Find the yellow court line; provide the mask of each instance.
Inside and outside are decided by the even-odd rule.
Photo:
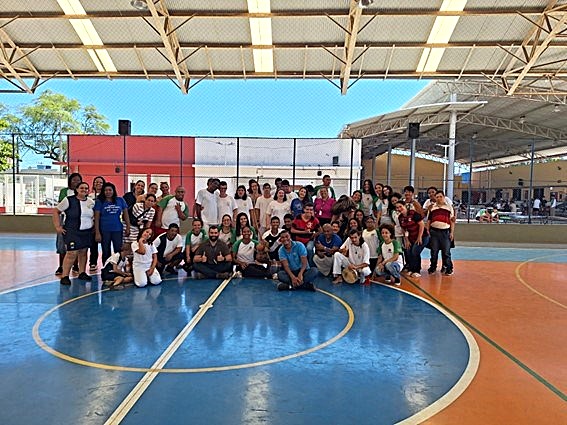
[[[557,305],[562,308],[567,309],[567,306],[551,298],[540,292],[531,286],[521,277],[520,272],[521,268],[527,263],[546,258],[553,257],[562,256],[566,256],[567,254],[558,254],[554,255],[550,255],[539,257],[534,258],[525,261],[521,263],[516,267],[515,272],[516,279],[522,284],[529,290],[543,298]]]
[[[344,307],[348,314],[348,321],[342,330],[336,335],[323,343],[302,351],[279,357],[256,362],[223,366],[196,368],[151,368],[120,366],[93,362],[71,356],[56,350],[43,341],[39,333],[39,328],[44,320],[51,314],[58,309],[70,303],[101,292],[94,292],[69,300],[50,309],[43,314],[35,323],[32,331],[33,339],[40,348],[58,358],[76,364],[93,368],[126,372],[131,372],[146,373],[150,372],[169,373],[197,373],[225,371],[257,367],[284,361],[306,355],[322,349],[332,344],[349,332],[354,323],[354,313],[350,305],[340,298],[335,295],[320,289],[316,291],[331,297]]]

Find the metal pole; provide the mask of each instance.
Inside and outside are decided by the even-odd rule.
[[[416,139],[412,139],[411,143],[410,162],[410,168],[409,185],[415,187],[415,165],[416,159],[415,161],[416,147]],[[388,184],[390,184],[389,179],[388,180]]]
[[[16,166],[19,162],[19,160],[16,156],[16,151],[15,136],[16,135],[12,134],[12,154],[13,158],[12,171],[12,176],[13,198],[13,210],[12,215],[16,215]]]
[[[449,199],[453,200],[454,190],[454,170],[455,154],[456,138],[457,116],[457,111],[451,111],[450,118],[449,133],[448,160],[445,177],[447,190],[446,195]]]
[[[375,183],[376,175],[376,156],[373,155],[372,160],[371,168],[372,178],[372,182]]]
[[[533,191],[533,184],[534,168],[535,146],[535,140],[536,139],[532,140],[531,148],[531,152],[530,175],[529,192],[528,201],[528,224],[532,223],[531,218],[532,220],[532,211],[533,205],[531,199],[532,196],[534,196]]]
[[[353,166],[354,146],[354,138],[351,138],[351,149],[350,168],[350,174],[349,191],[351,195],[353,191],[353,185],[352,187],[353,181],[352,183],[353,177]]]
[[[240,185],[239,184],[239,165],[240,145],[240,139],[241,138],[237,137],[236,146],[236,186]]]
[[[297,140],[295,137],[293,140],[293,155],[292,174],[292,188],[295,188],[296,170],[296,160],[297,144]]]
[[[392,160],[392,147],[391,143],[388,144],[387,163],[387,185],[391,185],[391,180]]]
[[[183,141],[183,136],[181,136],[180,141],[180,185],[185,187],[183,180],[183,167],[184,169],[183,160],[183,145],[184,139]]]
[[[123,135],[123,179],[124,191],[125,193],[130,191],[130,188],[128,187],[127,174],[126,165],[127,161],[126,140],[126,135]]]
[[[467,223],[470,223],[470,208],[472,204],[472,189],[473,167],[474,145],[474,143],[476,136],[474,135],[470,140],[469,153],[470,157],[469,166],[469,173],[468,196],[468,200],[466,213],[467,215]]]

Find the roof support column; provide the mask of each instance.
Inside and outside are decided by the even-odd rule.
[[[413,139],[411,140],[410,161],[410,170],[409,181],[409,185],[415,187],[415,173],[416,151],[416,140],[418,139]],[[388,183],[389,185],[389,180]]]
[[[456,110],[452,110],[450,114],[449,131],[448,161],[446,172],[445,180],[447,183],[447,192],[445,196],[452,200],[454,193],[454,168],[455,156],[456,136],[457,118],[457,114]],[[456,102],[457,98],[456,94],[452,93],[451,96],[451,102]]]
[[[392,159],[392,147],[391,143],[388,144],[387,161],[387,185],[391,185],[391,179]]]

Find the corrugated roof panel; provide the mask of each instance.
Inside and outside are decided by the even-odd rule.
[[[484,42],[489,41],[498,42],[522,39],[533,26],[525,19],[516,15],[507,15],[505,16],[466,16],[460,18],[457,26],[450,39],[451,42]]]
[[[339,10],[344,9],[348,13],[350,2],[350,0],[326,0],[323,6],[320,1],[291,0],[271,0],[271,9],[273,12],[278,11],[288,11],[299,10],[310,11],[325,9]]]
[[[82,50],[63,50],[58,53],[53,50],[37,50],[30,55],[30,60],[35,64],[39,64],[37,67],[39,72],[54,72],[61,71],[60,76],[68,75],[65,68],[65,65],[71,69],[72,72],[88,71],[95,72],[97,71],[96,67],[85,48]],[[62,60],[66,63],[64,65]]]
[[[50,44],[54,42],[61,43],[74,43],[81,44],[81,40],[67,19],[53,19],[38,21],[23,19],[21,20],[15,20],[3,28],[16,43],[32,44],[37,43],[41,43]]]
[[[40,1],[28,0],[2,0],[0,3],[0,12],[25,11],[52,12],[62,12],[62,10],[59,6],[56,0],[44,0]]]
[[[425,43],[435,21],[435,16],[391,16],[389,17],[378,17],[359,33],[357,39],[358,43],[368,43],[379,40],[382,43],[408,43],[412,42]],[[365,23],[361,23],[361,28],[364,24]]]
[[[298,17],[296,18],[280,18],[272,19],[273,44],[284,43],[307,43],[305,44],[337,43],[343,46],[346,32],[328,18],[312,17]],[[336,19],[344,26],[348,25],[345,18]]]
[[[251,44],[251,40],[250,27],[248,19],[240,18],[221,18],[212,20],[198,19],[193,19],[182,26],[176,31],[177,36],[180,42],[197,43],[207,44],[208,43],[220,43],[243,44],[247,45]],[[183,20],[176,20],[176,25],[182,24]]]
[[[252,56],[252,49],[243,49],[242,53],[240,49],[226,50],[212,49],[204,50],[206,49],[201,49],[204,55],[208,55],[207,62],[209,61],[214,71],[222,72],[230,71],[241,72],[243,77],[244,73],[242,66],[243,57],[247,66],[246,72],[250,73],[254,71],[254,68]],[[209,67],[207,63],[207,68]]]
[[[107,19],[98,19],[92,20],[93,24],[103,43],[129,43],[133,44],[148,43],[161,43],[161,39],[158,33],[151,28],[146,22],[141,19],[117,19],[109,18]]]
[[[212,1],[192,0],[166,0],[167,9],[172,11],[181,10],[206,11],[238,11],[247,12],[248,10],[246,0],[216,0]]]

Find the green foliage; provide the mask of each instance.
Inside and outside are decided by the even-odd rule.
[[[109,131],[110,127],[105,116],[98,112],[95,106],[89,105],[83,107],[78,100],[68,98],[64,95],[47,90],[40,95],[30,104],[21,106],[12,115],[0,109],[0,119],[6,122],[9,130],[18,134],[17,140],[19,149],[29,149],[50,159],[63,161],[67,160],[66,134],[103,134]]]

